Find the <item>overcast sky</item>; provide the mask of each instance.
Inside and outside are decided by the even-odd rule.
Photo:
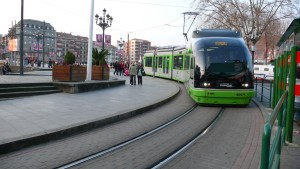
[[[148,40],[155,46],[178,45],[185,45],[185,39],[182,34],[183,32],[183,12],[190,12],[191,8],[190,0],[94,0],[94,14],[102,15],[102,11],[105,7],[108,13],[113,17],[112,27],[110,27],[105,30],[105,34],[110,34],[112,37],[112,44],[116,45],[118,40],[122,37],[123,40],[127,40],[127,35],[129,32],[130,39],[136,38]],[[91,0],[24,0],[24,19],[33,19],[48,22],[54,27],[57,32],[65,32],[88,37],[89,33],[89,27]],[[14,21],[19,22],[21,18],[21,0],[6,0],[1,2],[0,17],[1,24],[0,27],[0,34],[6,34]],[[102,34],[102,29],[96,25],[94,20],[93,37],[95,41],[95,34]]]

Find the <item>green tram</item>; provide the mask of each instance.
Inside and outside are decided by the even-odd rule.
[[[178,81],[183,82],[187,81],[189,76],[190,56],[191,55],[187,53],[187,51],[185,47],[170,47],[172,48],[167,48],[147,51],[144,56],[144,69],[147,75],[152,75],[158,77],[170,79]]]
[[[183,47],[163,49],[155,51],[148,51],[144,56],[144,67],[147,75],[151,75],[183,82],[185,85],[189,94],[195,102],[204,105],[236,105],[245,106],[249,104],[254,94],[253,75],[253,67],[250,53],[242,37],[240,32],[222,29],[204,29],[194,31],[192,35],[191,41],[188,42],[187,47]]]

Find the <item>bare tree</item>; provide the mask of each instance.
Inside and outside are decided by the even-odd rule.
[[[294,18],[299,12],[299,0],[243,0],[194,0],[193,2],[195,9],[199,14],[204,24],[199,27],[214,28],[229,28],[241,31],[247,43],[251,42],[254,44],[261,38],[263,34],[271,23],[280,20],[288,18]]]

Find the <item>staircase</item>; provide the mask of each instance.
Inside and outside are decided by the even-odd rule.
[[[39,95],[63,92],[56,87],[50,82],[43,82],[41,83],[22,83],[4,84],[0,84],[0,100],[5,100],[10,98],[21,97]]]

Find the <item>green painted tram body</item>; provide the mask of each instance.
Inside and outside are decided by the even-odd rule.
[[[144,56],[143,62],[146,75],[155,77],[159,77],[173,80],[184,83],[190,97],[196,102],[202,105],[240,105],[244,106],[249,104],[254,96],[253,73],[253,68],[250,53],[239,32],[228,30],[202,30],[198,31],[194,31],[192,39],[185,47],[174,47],[147,51]],[[217,53],[221,54],[224,58],[213,60]],[[226,56],[233,56],[237,57],[236,60],[229,60],[225,59]],[[232,53],[242,52],[238,54],[232,54]]]
[[[208,90],[204,90],[198,89],[188,88],[188,92],[191,97],[195,102],[208,105],[210,104],[223,105],[247,105],[251,102],[252,98],[254,95],[254,91],[252,90],[216,90],[212,89]]]

